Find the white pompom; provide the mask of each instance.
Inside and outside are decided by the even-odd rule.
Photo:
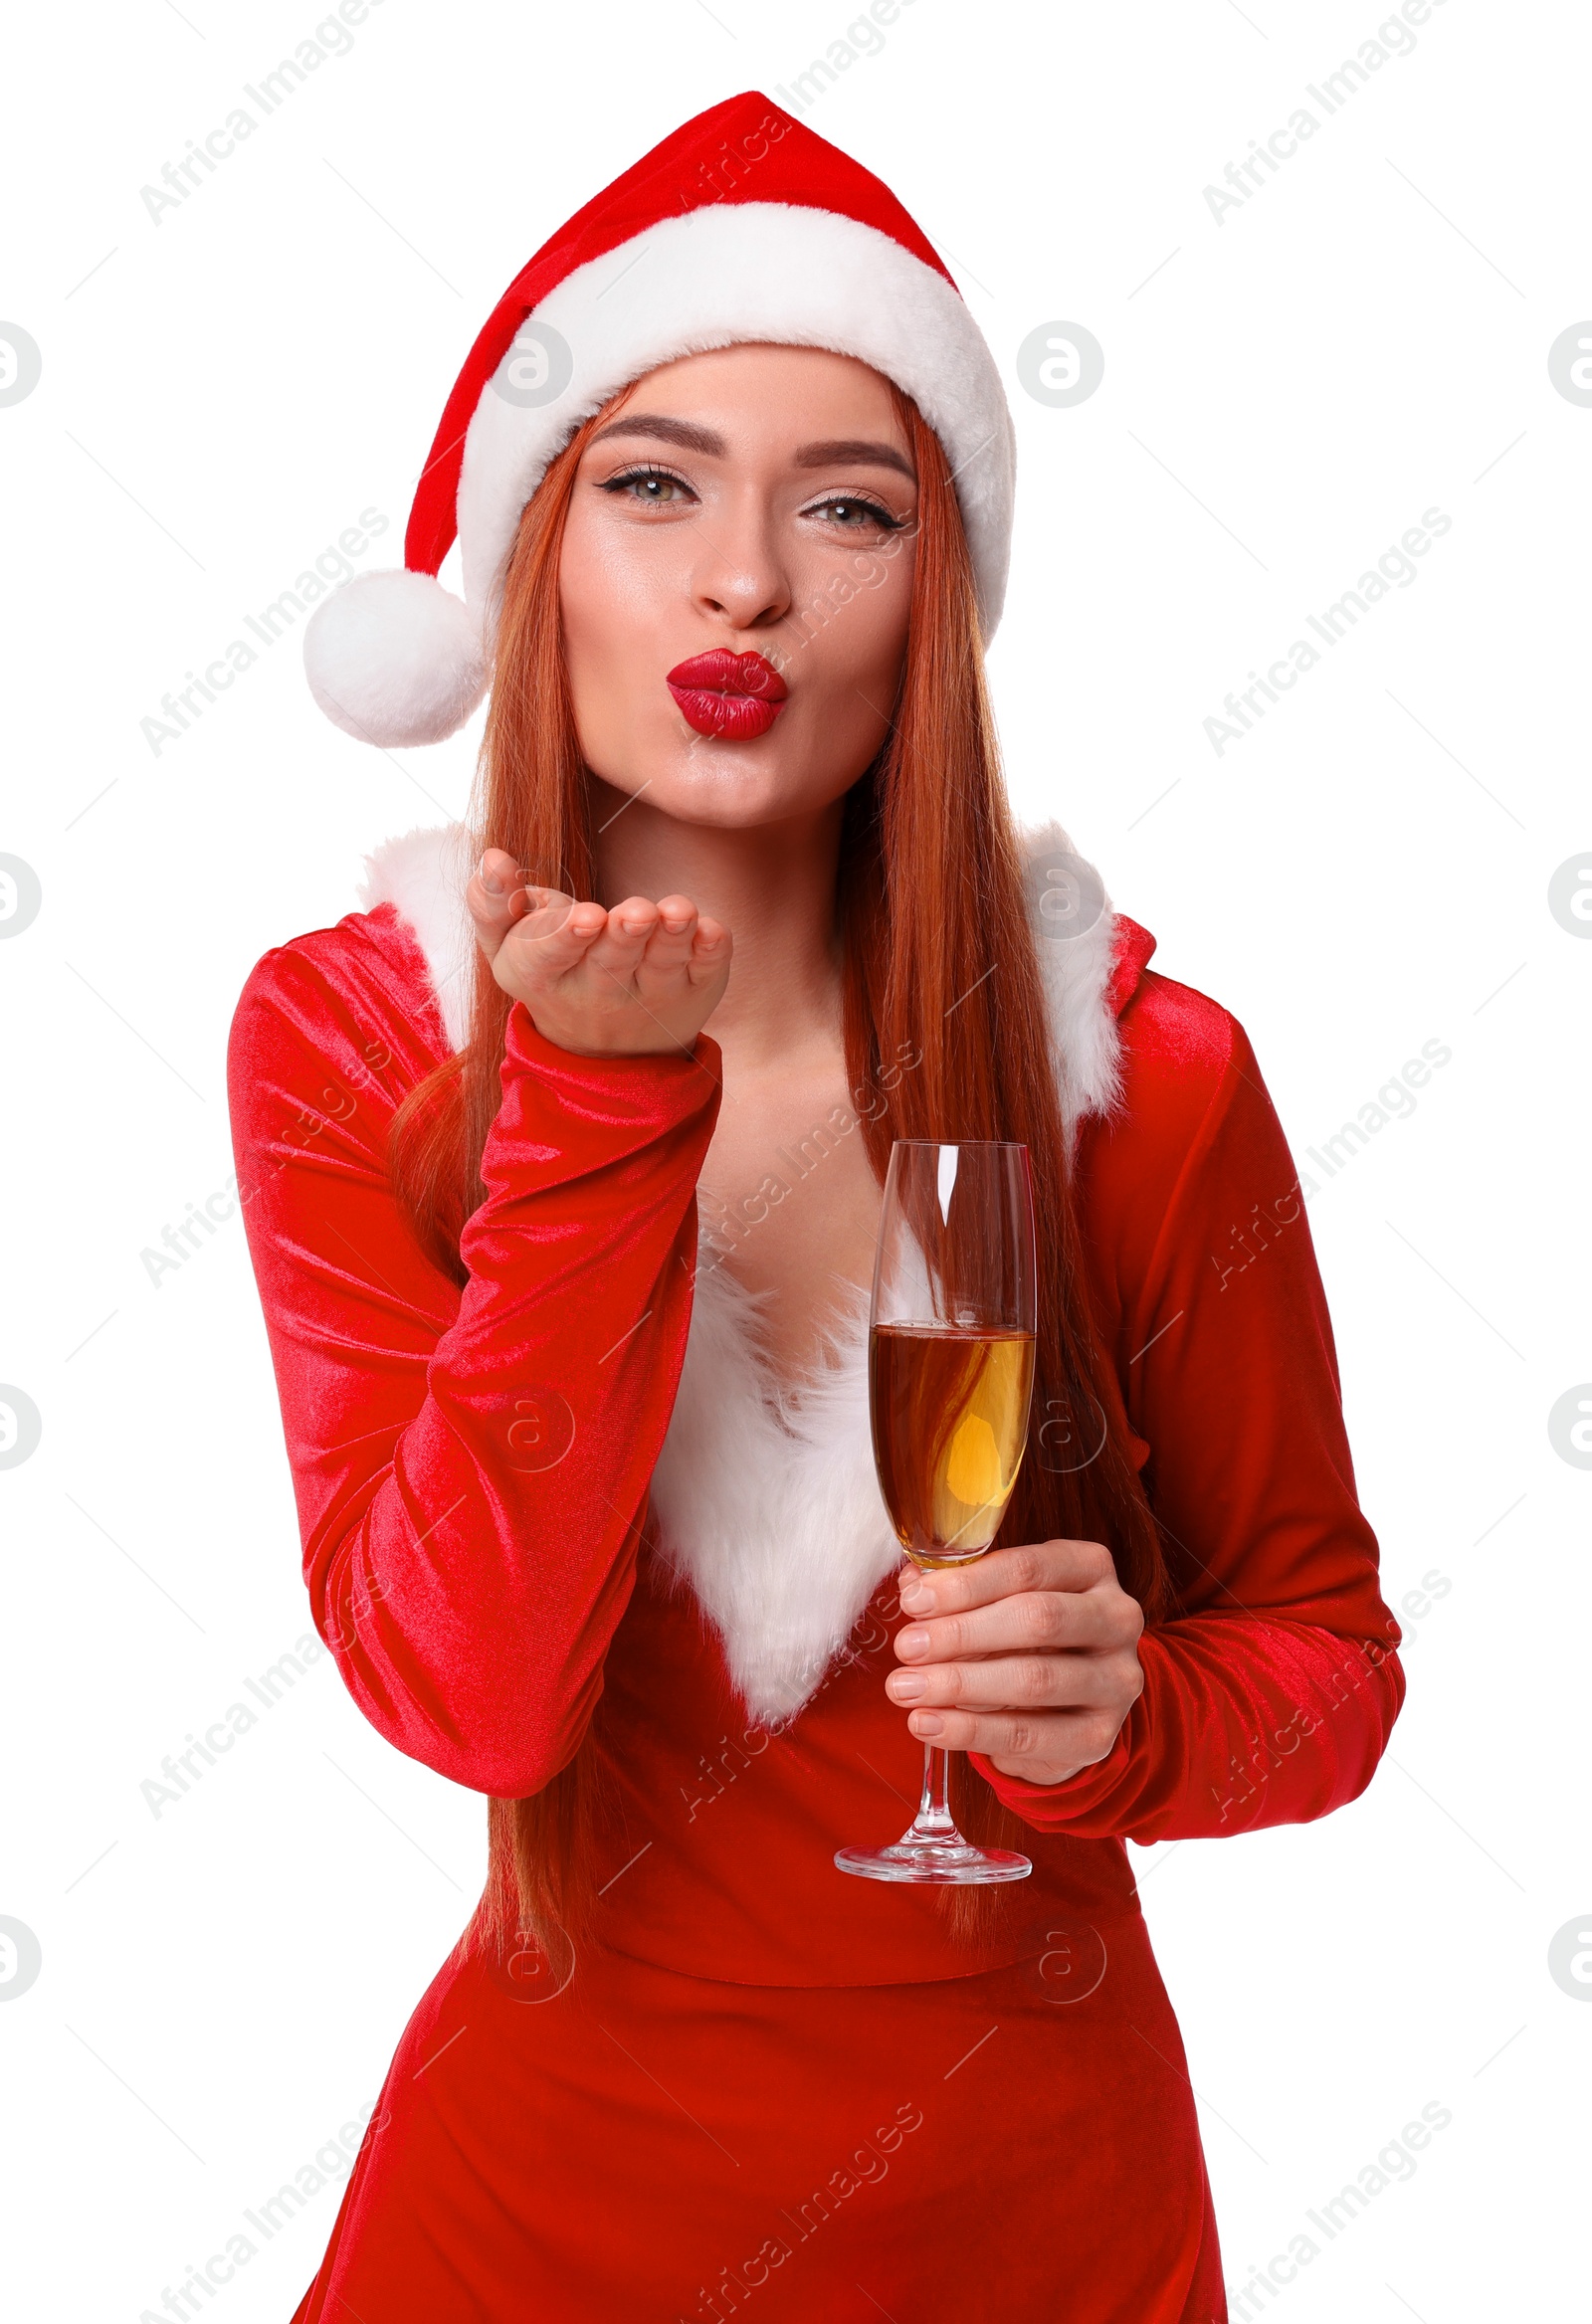
[[[383,748],[438,742],[463,725],[482,697],[488,675],[481,629],[474,612],[430,575],[397,568],[364,574],[338,588],[315,610],[303,634],[303,660],[310,690],[325,714],[345,732]]]

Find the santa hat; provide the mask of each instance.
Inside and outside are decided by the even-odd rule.
[[[1013,426],[994,358],[948,272],[917,225],[878,177],[753,91],[708,109],[674,132],[571,218],[514,278],[480,333],[452,391],[412,504],[402,570],[369,573],[343,586],[318,607],[303,636],[306,673],[317,703],[346,732],[385,747],[439,741],[465,722],[485,692],[498,595],[520,513],[552,459],[582,421],[644,372],[689,354],[751,340],[820,347],[863,359],[909,394],[945,446],[968,538],[986,641],[999,619],[1007,571],[1015,464]],[[457,534],[461,552],[463,601],[435,578]]]

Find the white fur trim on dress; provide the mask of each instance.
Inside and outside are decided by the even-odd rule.
[[[835,1312],[827,1356],[794,1393],[783,1388],[764,1353],[759,1316],[768,1294],[753,1294],[709,1256],[697,1267],[690,1337],[673,1414],[651,1485],[663,1563],[693,1593],[719,1636],[730,1679],[753,1717],[768,1727],[790,1721],[817,1689],[879,1584],[899,1566],[902,1555],[880,1496],[873,1455],[867,1375],[868,1289],[833,1277]]]
[[[1097,870],[1077,853],[1061,824],[1054,822],[1020,830],[1025,888],[1046,994],[1053,1054],[1064,1115],[1071,1129],[1084,1114],[1110,1111],[1120,1097],[1120,1040],[1115,1011],[1106,997],[1115,947],[1115,915]]]
[[[762,1345],[758,1317],[768,1294],[753,1294],[708,1254],[698,1265],[689,1341],[673,1415],[651,1486],[664,1563],[694,1594],[719,1636],[729,1675],[752,1717],[770,1726],[788,1722],[815,1692],[879,1584],[899,1565],[901,1554],[880,1499],[873,1459],[867,1389],[867,1288],[833,1276],[834,1319],[825,1360],[794,1391],[782,1390]],[[1084,1115],[1108,1111],[1119,1096],[1119,1033],[1108,993],[1115,919],[1098,876],[1054,823],[1021,834],[1025,873],[1040,953],[1059,1090],[1070,1131]],[[462,896],[475,856],[465,825],[390,840],[369,858],[361,898],[369,909],[389,901],[409,926],[424,957],[449,1042],[462,1047],[468,1024],[474,939]]]
[[[474,997],[475,936],[464,893],[479,857],[467,825],[459,823],[442,827],[418,829],[386,841],[365,859],[366,875],[358,889],[359,900],[369,911],[384,902],[391,903],[412,932],[425,959],[433,994],[452,1053],[465,1048]]]
[[[1014,494],[1015,432],[996,362],[964,300],[945,279],[885,233],[840,214],[787,204],[720,202],[663,221],[564,278],[520,327],[547,324],[566,344],[574,366],[563,390],[546,403],[527,403],[512,370],[524,357],[512,347],[479,401],[467,434],[457,507],[466,601],[489,623],[519,515],[552,456],[577,426],[631,380],[671,360],[730,344],[759,341],[820,347],[858,357],[905,388],[941,439],[952,468],[975,572],[986,641],[993,635],[1004,601]]]

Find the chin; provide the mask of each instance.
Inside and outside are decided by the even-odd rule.
[[[689,776],[657,784],[646,793],[648,802],[661,813],[680,823],[724,830],[750,830],[821,812],[835,794],[805,784],[782,781],[776,773],[728,765],[720,769],[698,769]]]
[[[638,752],[626,758],[627,769],[644,768],[642,775],[603,776],[614,789],[645,798],[649,808],[683,823],[724,829],[748,829],[821,812],[850,788],[856,774],[837,781],[832,768],[816,770],[806,763],[792,763],[791,754],[779,748],[776,733],[752,742],[694,737],[689,747],[674,741],[667,751]]]

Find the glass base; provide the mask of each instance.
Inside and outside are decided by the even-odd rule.
[[[958,1830],[948,1801],[949,1753],[927,1742],[924,1748],[923,1786],[918,1813],[898,1841],[882,1847],[849,1846],[836,1852],[834,1862],[843,1872],[885,1881],[919,1884],[984,1884],[1009,1881],[1027,1876],[1034,1869],[1029,1858],[1013,1850],[982,1848],[966,1840]]]
[[[982,1849],[961,1839],[954,1830],[948,1839],[915,1839],[908,1835],[896,1843],[877,1848],[847,1847],[836,1852],[834,1862],[844,1872],[885,1881],[923,1884],[982,1884],[1011,1881],[1027,1876],[1033,1869],[1030,1859],[1015,1850]]]

